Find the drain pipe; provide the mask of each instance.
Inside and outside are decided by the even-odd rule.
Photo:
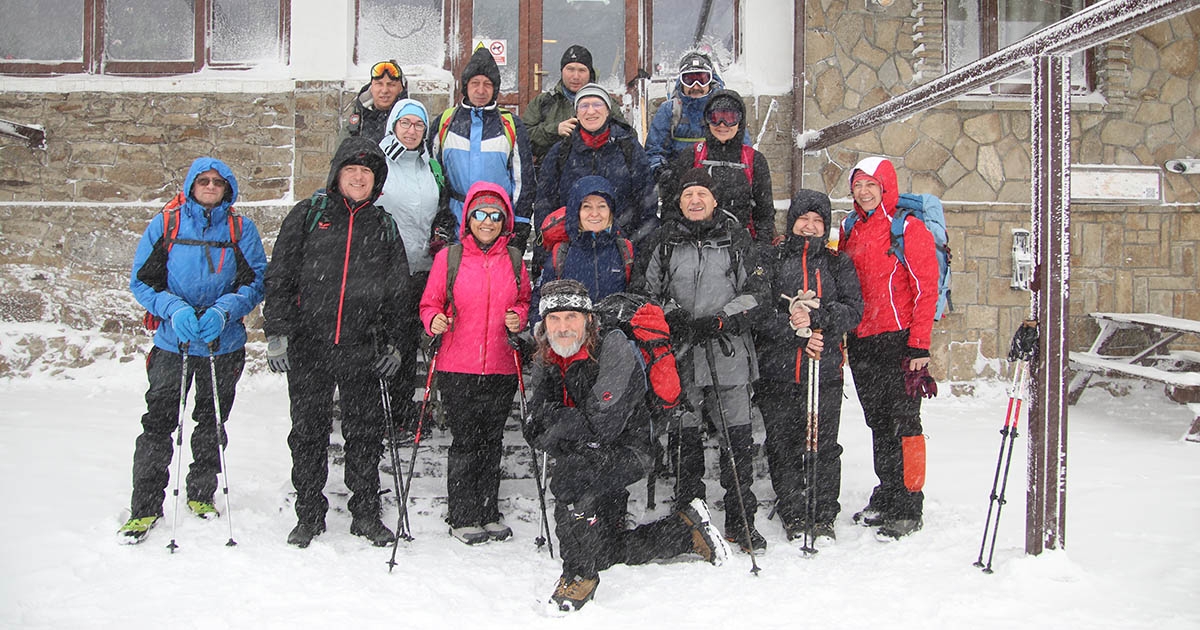
[[[798,190],[803,185],[803,153],[796,140],[804,130],[804,112],[806,77],[805,39],[806,23],[804,0],[793,0],[793,14],[794,18],[793,33],[793,86],[792,90],[793,102],[791,117],[791,136],[793,140],[791,146],[791,183],[790,190]]]

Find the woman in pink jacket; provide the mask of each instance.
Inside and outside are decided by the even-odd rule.
[[[508,247],[515,222],[511,202],[502,187],[482,181],[472,185],[467,194],[459,242],[437,253],[420,304],[420,317],[428,333],[442,336],[437,358],[438,382],[452,438],[448,456],[448,519],[451,535],[467,544],[506,539],[513,535],[497,508],[503,431],[517,386],[517,365],[507,336],[525,328],[532,287],[518,251]]]

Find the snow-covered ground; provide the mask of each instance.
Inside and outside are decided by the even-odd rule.
[[[604,572],[596,599],[570,619],[550,619],[542,613],[560,565],[532,545],[539,526],[530,517],[535,494],[530,480],[506,481],[502,492],[519,495],[524,514],[509,513],[516,539],[471,549],[447,537],[439,508],[415,518],[416,541],[401,545],[396,570],[388,572],[389,549],[374,548],[348,533],[349,515],[331,511],[327,531],[304,551],[285,544],[295,519],[290,507],[287,398],[283,378],[262,372],[244,377],[229,426],[231,441],[227,454],[232,517],[206,522],[182,513],[177,528],[178,553],[167,553],[174,508],[168,491],[167,518],[140,546],[117,545],[115,531],[128,516],[131,460],[146,380],[141,363],[105,360],[84,369],[0,381],[0,506],[0,558],[0,628],[226,627],[579,628],[777,628],[1200,628],[1200,445],[1179,440],[1191,418],[1152,386],[1116,399],[1099,387],[1088,391],[1070,417],[1066,550],[1024,556],[1024,436],[1019,442],[992,576],[975,568],[1007,397],[1002,383],[978,383],[974,397],[939,397],[924,405],[929,455],[925,527],[910,538],[886,545],[848,519],[865,501],[873,482],[867,433],[851,388],[842,419],[845,468],[837,544],[808,559],[784,541],[780,526],[760,512],[760,528],[770,543],[757,578],[741,553],[719,569],[690,558],[638,567],[618,566]],[[762,499],[773,496],[765,479],[755,487]],[[237,547],[227,547],[231,524]],[[720,493],[710,480],[710,498]],[[394,524],[394,506],[384,520]]]

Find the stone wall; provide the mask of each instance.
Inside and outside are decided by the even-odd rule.
[[[803,159],[804,187],[828,191],[833,198],[849,199],[848,170],[867,155],[887,155],[897,167],[901,189],[937,194],[945,201],[952,252],[954,312],[934,327],[934,374],[954,380],[968,380],[995,371],[1018,324],[1029,312],[1029,293],[1010,288],[1012,227],[1029,228],[1031,187],[1029,102],[1026,97],[967,97],[881,127]],[[1200,176],[1164,173],[1164,204],[1120,206],[1072,205],[1071,346],[1084,346],[1095,331],[1086,314],[1095,311],[1146,311],[1200,320],[1200,275],[1195,260],[1200,223]],[[1194,11],[1096,49],[1096,93],[1072,101],[1071,151],[1075,163],[1160,166],[1168,159],[1200,155],[1200,83],[1197,69],[1200,12]],[[805,129],[820,129],[900,94],[943,73],[942,2],[897,2],[881,13],[839,0],[808,1],[808,87],[805,93]]]

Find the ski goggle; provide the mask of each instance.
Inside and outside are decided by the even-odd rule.
[[[392,61],[383,61],[375,64],[371,67],[370,75],[372,80],[382,78],[385,74],[398,81],[402,75],[402,73],[398,65]]]
[[[470,217],[475,220],[481,222],[487,219],[489,219],[494,222],[499,223],[503,221],[505,215],[502,211],[494,210],[490,212],[482,209],[477,209],[470,212]]]
[[[740,124],[741,120],[741,114],[739,111],[730,109],[714,109],[709,113],[708,118],[710,125],[717,126],[734,127]]]
[[[708,86],[712,81],[712,73],[705,71],[696,71],[692,72],[685,72],[680,75],[680,81],[684,86],[694,88]]]

